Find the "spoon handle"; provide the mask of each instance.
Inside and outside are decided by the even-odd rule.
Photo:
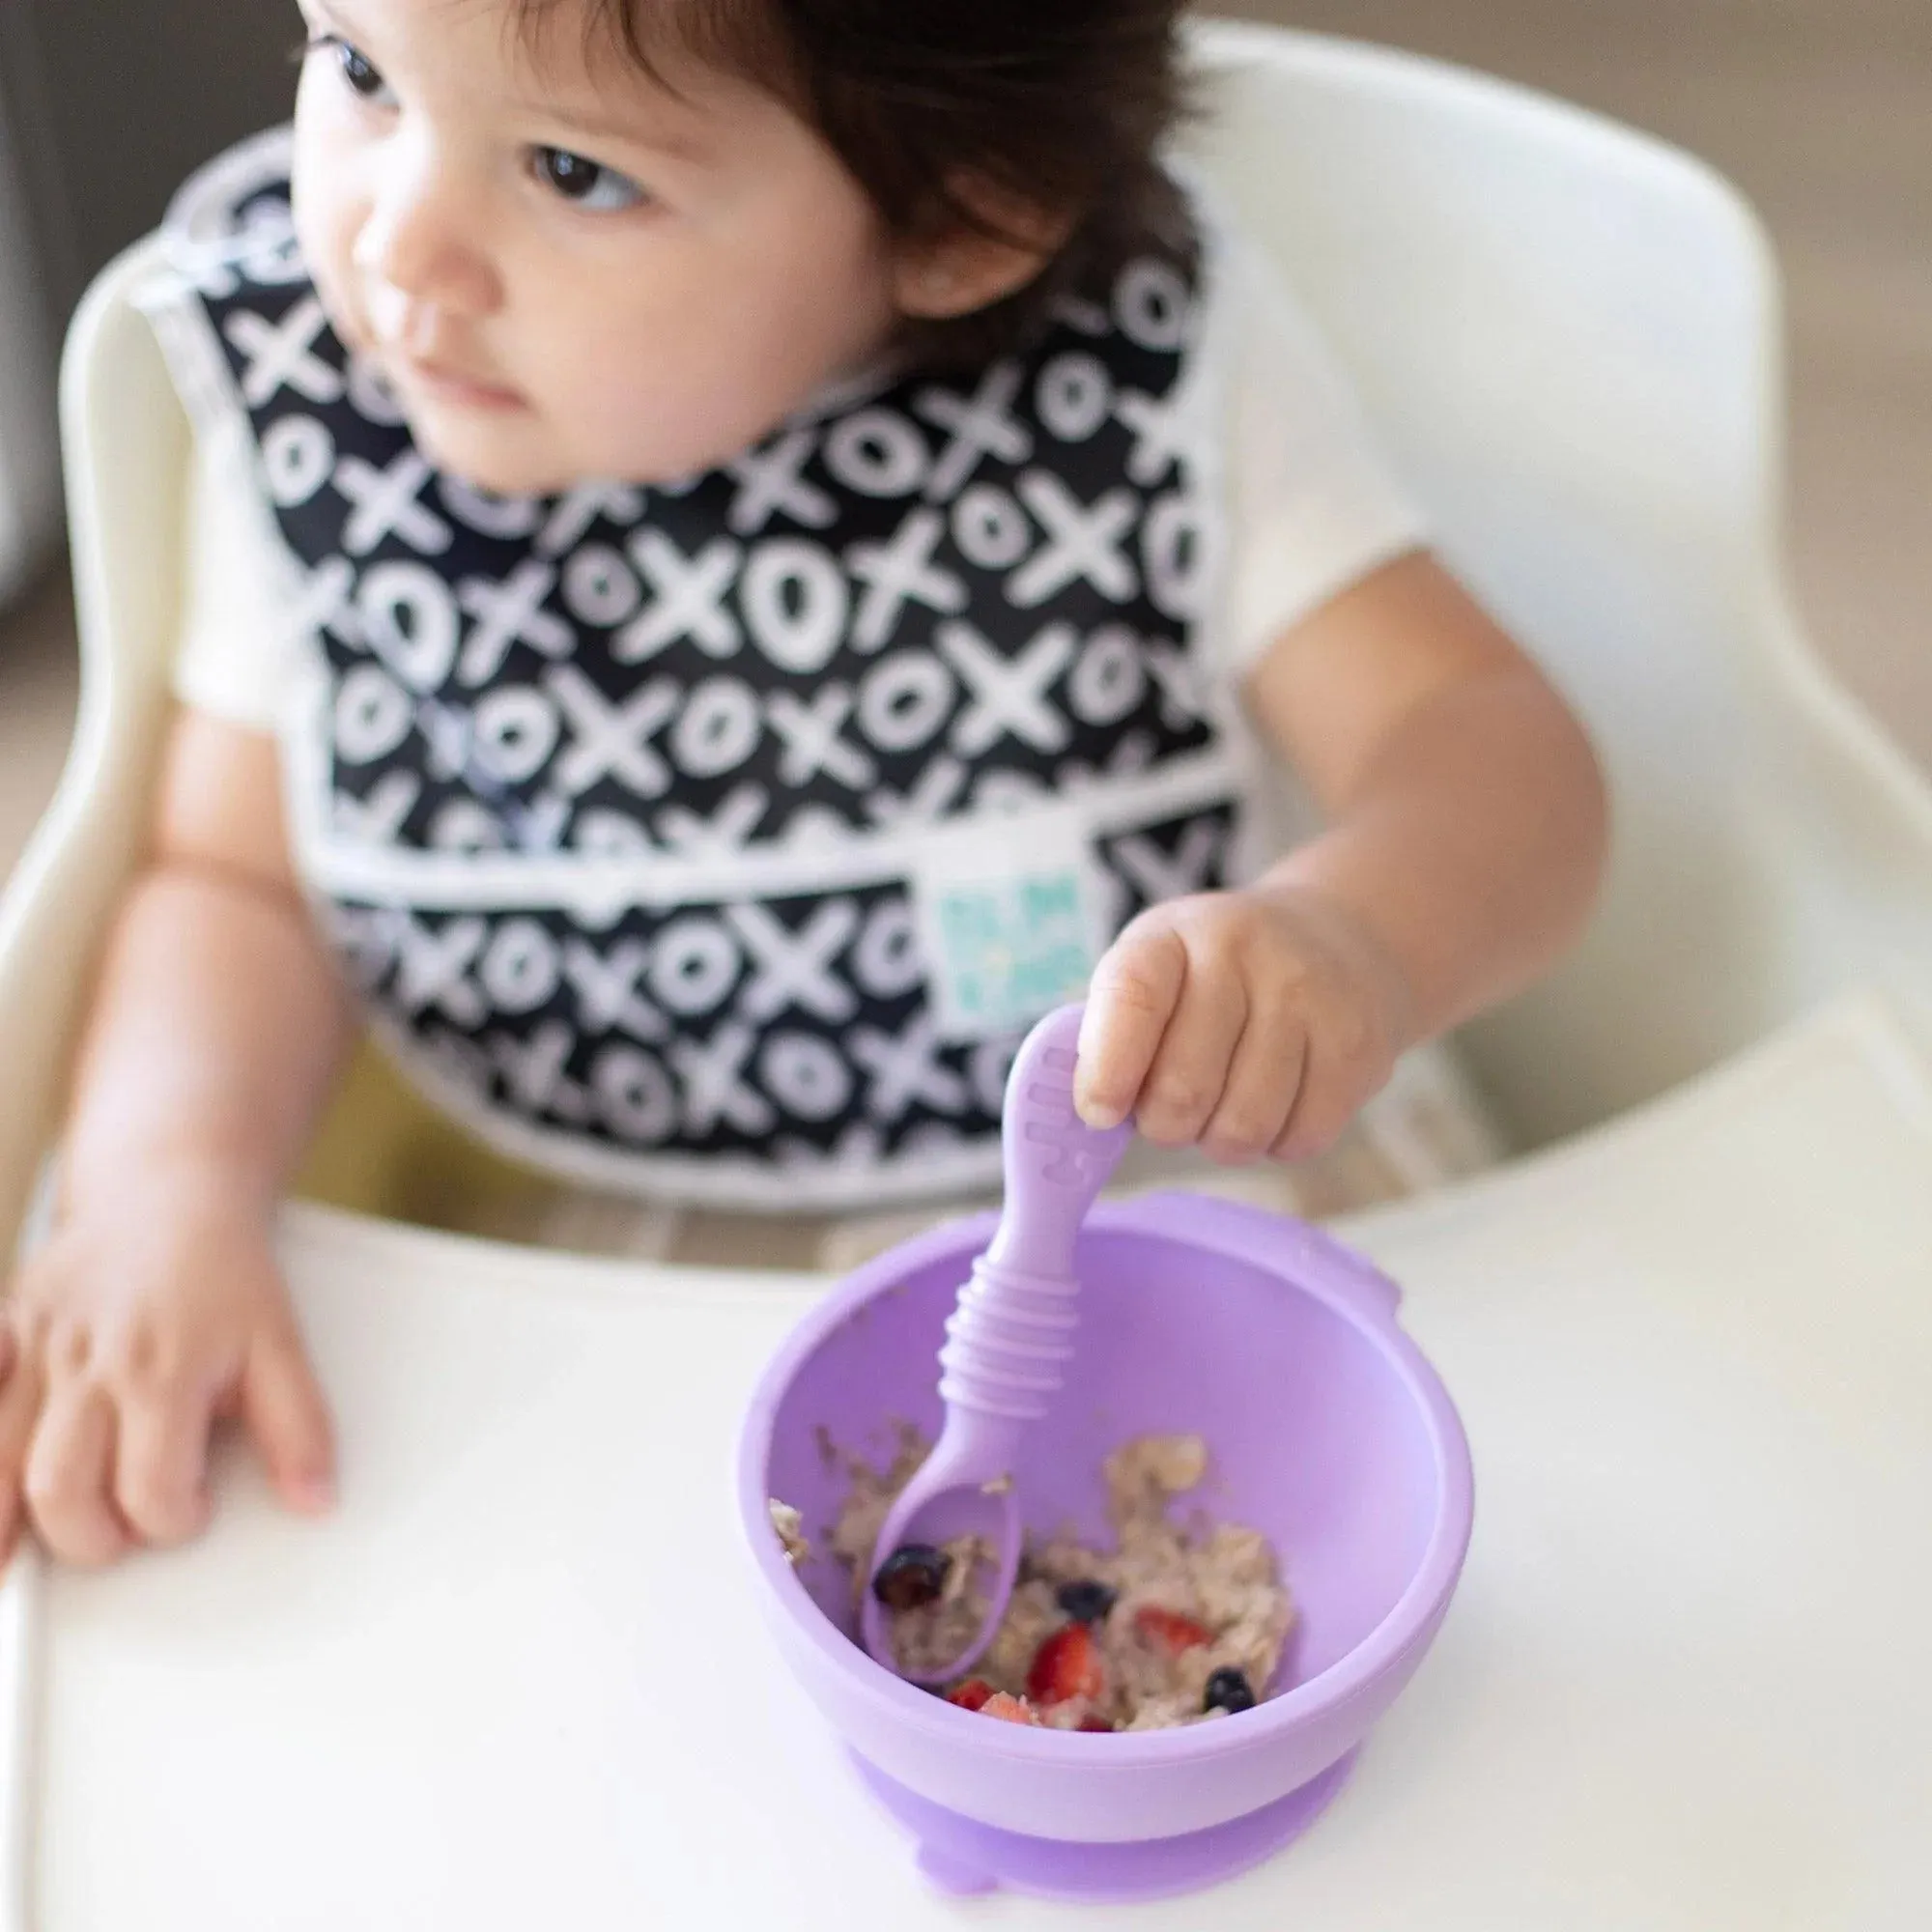
[[[952,1408],[1021,1423],[1040,1419],[1063,1379],[1077,1320],[1078,1284],[1072,1262],[1081,1224],[1132,1135],[1129,1123],[1099,1132],[1080,1122],[1073,1105],[1073,1078],[1082,1008],[1061,1008],[1034,1028],[1018,1052],[1006,1090],[1003,1122],[1005,1195],[1000,1226],[958,1298],[941,1353],[941,1398]]]

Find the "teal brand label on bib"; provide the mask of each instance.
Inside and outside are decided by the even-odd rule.
[[[939,892],[934,908],[944,955],[942,971],[950,983],[952,1019],[959,1030],[993,1033],[1018,1028],[1082,992],[1092,967],[1078,876],[1063,873],[1027,876],[1001,887],[957,888]]]
[[[1098,955],[1097,878],[1078,827],[1027,823],[985,826],[975,839],[936,849],[921,867],[916,890],[939,1031],[950,1038],[977,1038],[1022,1031],[1054,1008],[1082,995]]]

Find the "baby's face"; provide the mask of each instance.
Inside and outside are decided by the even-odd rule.
[[[587,50],[567,0],[537,48],[519,33],[509,0],[301,0],[312,42],[298,95],[295,176],[297,226],[320,294],[340,334],[388,375],[419,442],[436,463],[480,487],[510,493],[548,493],[589,478],[671,481],[738,453],[825,384],[875,355],[895,325],[893,254],[868,199],[819,136],[778,99],[737,80],[693,69],[666,71],[673,94],[612,48]]]

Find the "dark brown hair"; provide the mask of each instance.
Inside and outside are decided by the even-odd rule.
[[[1185,109],[1177,38],[1182,0],[580,0],[590,46],[621,50],[653,72],[666,52],[681,52],[772,89],[811,122],[871,199],[893,239],[916,244],[966,226],[1010,241],[992,210],[1023,208],[1066,227],[1066,240],[1038,276],[1012,297],[957,321],[909,323],[901,347],[922,364],[982,362],[1036,332],[1061,296],[1098,283],[1149,243],[1182,244],[1185,230],[1178,196],[1156,159],[1159,144]],[[517,0],[527,24],[554,11],[554,0]]]

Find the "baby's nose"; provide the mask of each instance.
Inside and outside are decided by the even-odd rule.
[[[412,165],[400,165],[374,200],[354,242],[354,262],[371,292],[372,305],[380,289],[394,292],[382,299],[392,304],[399,298],[406,311],[421,303],[466,315],[488,313],[500,301],[500,280],[480,237],[486,226],[476,192],[427,156]]]

